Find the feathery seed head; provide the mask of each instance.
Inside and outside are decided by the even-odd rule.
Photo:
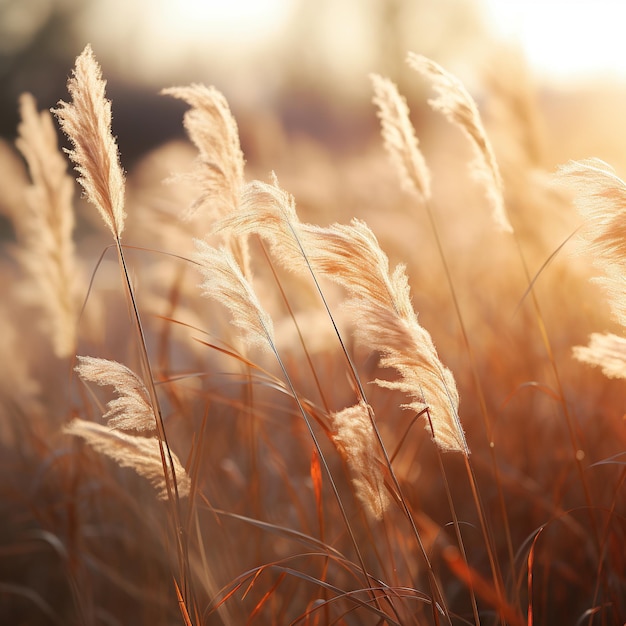
[[[168,498],[167,485],[165,478],[159,440],[155,437],[147,437],[137,436],[111,429],[103,425],[76,418],[66,425],[63,430],[67,434],[79,437],[88,443],[96,451],[109,457],[122,467],[131,468],[149,481],[157,491],[159,499],[165,500]],[[171,452],[174,473],[168,460],[168,468],[171,482],[175,472],[177,484],[178,494],[181,498],[189,495],[191,484],[189,476],[175,454]]]
[[[217,249],[202,240],[195,240],[196,250],[195,259],[204,278],[202,285],[205,295],[225,305],[231,312],[233,316],[233,323],[242,331],[244,336],[250,343],[273,349],[275,345],[272,320],[262,307],[250,284],[242,273],[231,253],[223,248]]]
[[[203,192],[199,199],[192,205],[192,213],[210,202],[215,215],[219,217],[230,213],[237,207],[244,184],[244,169],[245,161],[240,146],[237,124],[223,95],[217,89],[199,84],[194,84],[189,86],[164,89],[161,93],[185,101],[191,108],[184,115],[184,127],[199,153],[198,163],[192,177],[201,183]]]
[[[116,239],[121,236],[124,226],[124,175],[120,164],[117,145],[111,130],[111,102],[105,98],[105,82],[101,77],[101,69],[88,45],[77,59],[72,78],[68,82],[68,90],[73,99],[71,103],[60,101],[58,108],[53,110],[60,123],[61,127],[72,143],[74,149],[67,151],[79,174],[79,180],[89,201],[96,206],[106,224]]]
[[[410,120],[408,107],[405,99],[398,91],[397,87],[392,81],[377,74],[371,74],[370,78],[374,89],[373,103],[378,107],[378,116],[381,122],[384,145],[392,162],[400,175],[403,187],[417,191],[425,200],[429,199],[431,194],[430,183],[430,173],[420,150],[414,128]]]
[[[577,346],[573,348],[574,357],[578,360],[587,364],[601,367],[604,374],[609,378],[619,378],[626,379],[626,338],[611,333],[603,334],[592,332],[588,346]]]
[[[20,211],[15,212],[12,217],[20,247],[18,252],[19,258],[37,285],[38,303],[47,313],[44,319],[46,331],[51,337],[55,354],[62,359],[74,353],[76,341],[76,323],[78,315],[77,288],[77,270],[73,240],[74,218],[72,201],[74,182],[67,172],[67,162],[58,149],[57,137],[50,112],[37,112],[35,99],[29,94],[23,94],[20,99],[21,122],[18,127],[17,147],[26,160],[32,184],[26,190],[26,201]]]
[[[562,166],[556,176],[574,192],[574,202],[579,211],[587,220],[582,234],[593,256],[597,265],[603,269],[605,276],[596,280],[607,290],[614,316],[621,325],[626,327],[626,183],[618,177],[612,167],[599,159],[587,159]]]
[[[144,384],[134,372],[122,364],[117,362],[99,358],[83,356],[77,356],[78,364],[74,369],[84,381],[92,382],[102,386],[113,386],[119,397],[107,403],[107,411],[102,415],[111,427],[123,430],[132,430],[153,432],[156,427],[156,422],[153,409],[149,401],[149,394]]]
[[[459,451],[468,456],[469,451],[458,413],[459,397],[454,376],[441,362],[431,337],[427,330],[420,325],[414,312],[407,318],[399,317],[394,310],[382,306],[372,300],[357,299],[348,303],[349,309],[355,311],[355,338],[362,344],[380,353],[380,367],[394,369],[400,377],[396,380],[375,379],[375,383],[382,387],[402,391],[412,400],[403,407],[419,412],[428,407],[430,421],[426,426],[439,448],[445,451]]]
[[[302,236],[299,220],[297,216],[293,197],[279,187],[275,177],[272,184],[255,181],[248,183],[244,188],[238,210],[215,223],[214,233],[226,232],[239,238],[255,233],[268,242],[275,256],[291,269],[305,269],[305,262],[298,241]]]
[[[484,128],[476,103],[460,81],[432,60],[410,52],[407,59],[410,67],[431,80],[434,88],[438,94],[437,98],[429,100],[429,104],[436,110],[441,111],[448,120],[456,125],[468,136],[477,155],[471,167],[473,175],[483,183],[489,201],[492,206],[493,219],[498,227],[507,232],[513,232],[504,204],[503,193],[503,183],[493,150]]]
[[[390,502],[384,483],[383,465],[376,454],[377,442],[369,414],[370,408],[365,404],[362,402],[329,415],[330,420],[333,430],[332,438],[346,462],[352,474],[352,479],[356,493],[368,512],[377,520],[381,519]]]

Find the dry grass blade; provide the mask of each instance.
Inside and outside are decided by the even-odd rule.
[[[574,202],[581,214],[587,218],[583,235],[596,262],[605,272],[605,277],[597,279],[608,292],[613,312],[618,322],[626,328],[626,183],[617,176],[613,168],[599,159],[588,159],[563,165],[558,172],[559,179],[568,185],[574,193]]]
[[[99,358],[79,356],[75,370],[84,381],[92,382],[102,386],[113,386],[119,397],[107,403],[107,410],[103,417],[110,427],[125,430],[132,430],[146,432],[154,432],[156,427],[156,420],[149,399],[149,393],[145,385],[135,373],[125,366],[117,362]]]
[[[429,101],[430,106],[444,114],[449,121],[460,127],[469,138],[476,152],[476,158],[471,166],[473,174],[484,183],[487,196],[492,206],[494,220],[498,227],[507,232],[514,232],[505,210],[503,195],[503,183],[493,150],[484,128],[476,103],[461,82],[435,62],[423,56],[409,53],[408,58],[409,66],[432,81],[439,97]]]
[[[366,589],[345,590],[306,573],[287,566],[287,561],[304,556],[319,556],[326,559],[326,553],[317,554],[313,552],[303,554],[258,566],[240,575],[225,588],[221,592],[221,598],[214,600],[214,605],[211,609],[211,613],[222,603],[238,591],[247,583],[247,588],[243,595],[249,592],[261,575],[268,571],[273,570],[307,582],[315,588],[327,590],[332,596],[330,600],[318,603],[315,607],[322,608],[325,604],[346,601],[352,606],[351,610],[358,607],[379,617],[379,622],[396,626],[400,624],[390,615],[386,613],[370,599],[364,600],[360,597],[367,591],[389,590],[389,588],[376,586]],[[412,590],[406,590],[414,597],[429,602],[426,596]],[[297,624],[306,614],[291,623]]]
[[[601,367],[604,374],[610,378],[619,378],[626,379],[626,339],[611,333],[603,334],[592,332],[588,346],[577,346],[573,348],[574,357],[580,361],[591,365]]]
[[[79,437],[83,439],[98,452],[107,456],[123,467],[131,468],[150,482],[157,491],[160,499],[167,500],[168,496],[167,484],[164,476],[162,458],[159,441],[155,436],[149,438],[132,435],[114,430],[100,424],[90,422],[76,418],[64,427],[64,433]],[[177,483],[179,497],[185,497],[189,494],[190,486],[190,480],[184,468],[175,454],[171,451],[171,456]],[[170,482],[173,478],[170,467]]]
[[[46,621],[55,625],[62,626],[65,622],[49,603],[44,600],[40,595],[27,586],[8,583],[0,582],[0,592],[5,597],[15,596],[24,598],[37,607],[40,612],[46,617]]]
[[[398,91],[397,87],[392,81],[377,74],[371,74],[370,78],[374,89],[374,96],[373,101],[377,108],[382,127],[382,135],[385,147],[394,165],[399,172],[402,184],[407,189],[417,191],[425,200],[429,199],[431,194],[430,183],[430,173],[420,150],[414,128],[410,121],[409,110],[405,99]]]
[[[384,483],[383,463],[378,459],[378,445],[370,418],[369,409],[363,402],[328,415],[333,429],[332,438],[346,462],[352,473],[356,494],[364,505],[365,510],[377,520],[381,519],[390,502]]]
[[[455,575],[469,587],[473,588],[478,596],[482,597],[483,600],[495,608],[501,616],[502,622],[511,626],[524,626],[526,622],[516,608],[507,603],[498,590],[493,588],[489,581],[484,578],[480,572],[470,566],[461,556],[458,549],[452,545],[447,545],[443,550],[443,556],[449,568]]]
[[[290,392],[295,401],[302,416],[329,481],[339,507],[341,515],[358,557],[366,584],[368,580],[367,571],[336,485],[308,415],[295,389],[292,381],[276,347],[272,320],[262,308],[251,286],[242,273],[231,253],[224,249],[216,249],[202,241],[196,240],[196,259],[205,278],[203,285],[205,295],[220,301],[232,311],[234,324],[242,330],[248,342],[269,348],[275,355]]]
[[[26,201],[20,211],[16,211],[12,217],[20,247],[19,258],[37,284],[38,299],[37,304],[47,311],[46,321],[56,355],[61,358],[67,357],[74,352],[76,343],[77,297],[77,277],[79,273],[76,263],[73,239],[74,217],[72,202],[73,194],[73,180],[67,173],[66,163],[58,148],[56,132],[49,112],[38,113],[34,98],[29,94],[23,94],[20,99],[21,122],[18,127],[17,146],[27,162],[32,184],[26,191]]]
[[[111,131],[111,103],[105,97],[106,82],[101,78],[101,69],[88,45],[77,59],[73,75],[68,82],[68,90],[72,98],[72,103],[60,101],[58,108],[53,110],[74,148],[68,152],[79,174],[79,180],[89,201],[96,206],[106,224],[116,238],[120,237],[124,228],[124,176],[119,160],[117,145]]]

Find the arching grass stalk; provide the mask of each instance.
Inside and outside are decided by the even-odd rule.
[[[462,335],[463,341],[470,363],[471,370],[488,441],[492,470],[496,484],[500,509],[503,521],[512,579],[514,581],[514,554],[506,506],[496,458],[496,447],[493,436],[492,420],[490,416],[485,397],[484,390],[473,349],[471,345],[450,271],[444,252],[435,218],[428,202],[426,202],[426,210],[443,267]],[[480,498],[475,475],[468,457],[465,457],[465,464],[472,491],[472,495],[479,517],[481,529],[485,543],[496,592],[500,599],[504,598],[502,586],[502,577],[499,564],[495,557],[494,539]]]

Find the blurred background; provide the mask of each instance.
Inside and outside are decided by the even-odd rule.
[[[622,112],[626,104],[626,45],[620,32],[622,3],[605,0],[228,0],[0,0],[0,137],[12,145],[18,122],[18,98],[23,91],[32,93],[43,110],[68,97],[66,83],[77,55],[90,43],[107,79],[107,95],[113,102],[113,129],[119,144],[123,167],[130,172],[142,155],[172,139],[183,138],[183,103],[158,95],[161,88],[195,82],[213,85],[224,93],[239,125],[242,147],[249,166],[259,165],[260,176],[280,167],[281,153],[294,152],[294,139],[306,137],[315,148],[338,157],[362,153],[375,140],[380,149],[379,129],[371,99],[370,71],[391,77],[409,101],[419,135],[428,88],[404,63],[408,50],[433,58],[464,81],[476,99],[489,126],[489,112],[484,105],[495,82],[510,93],[526,91],[527,105],[543,125],[535,130],[542,144],[542,166],[548,171],[565,160],[599,156],[619,169],[622,161]],[[5,221],[0,224],[3,237],[10,231]]]
[[[90,42],[108,80],[108,95],[114,102],[114,123],[125,165],[130,165],[142,152],[181,132],[179,105],[157,95],[162,87],[193,82],[213,84],[225,94],[237,116],[272,111],[288,132],[300,130],[337,145],[355,140],[363,130],[363,115],[371,115],[369,72],[388,74],[410,98],[416,78],[408,74],[403,61],[408,50],[432,57],[470,84],[496,60],[503,46],[520,54],[542,88],[571,89],[573,84],[623,81],[626,74],[626,49],[617,27],[622,23],[621,3],[608,0],[590,2],[566,0],[228,0],[0,0],[0,136],[14,138],[17,121],[17,97],[26,90],[35,95],[41,107],[49,108],[66,95],[65,83],[76,56]]]
[[[490,113],[484,105],[494,88],[528,100],[524,105],[541,124],[516,142],[541,143],[541,166],[549,171],[565,160],[599,156],[619,169],[623,160],[621,115],[626,105],[626,45],[620,32],[622,3],[603,0],[228,0],[0,0],[0,140],[13,145],[18,122],[18,98],[23,91],[33,93],[41,109],[53,108],[60,99],[68,99],[66,84],[77,55],[90,43],[107,79],[107,95],[113,102],[113,129],[118,141],[123,167],[130,172],[144,154],[172,139],[184,139],[182,116],[185,104],[159,95],[161,88],[197,82],[212,85],[224,93],[238,122],[242,146],[251,173],[265,178],[271,168],[281,176],[281,162],[294,160],[296,140],[306,139],[308,147],[342,161],[349,155],[361,155],[372,145],[381,151],[379,129],[371,99],[370,72],[376,72],[394,79],[409,103],[419,135],[425,135],[430,123],[425,118],[427,87],[404,62],[408,50],[431,57],[461,78],[477,100],[488,127]],[[11,229],[0,206],[0,239],[10,238]],[[299,162],[307,168],[320,160],[307,153]]]

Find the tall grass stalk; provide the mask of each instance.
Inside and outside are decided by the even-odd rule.
[[[418,146],[418,142],[409,117],[408,107],[392,82],[374,75],[372,79],[375,92],[374,102],[377,106],[382,125],[382,133],[386,148],[396,165],[400,164],[399,171],[404,187],[417,194],[424,206],[442,265],[467,353],[489,444],[493,473],[497,486],[508,551],[512,580],[514,557],[508,519],[496,458],[490,417],[477,364],[457,295],[431,204],[430,174]],[[432,107],[443,111],[449,119],[461,127],[470,138],[476,150],[475,169],[486,182],[489,197],[493,203],[497,223],[505,230],[512,229],[505,213],[501,193],[502,184],[493,153],[481,123],[479,114],[473,100],[459,81],[435,63],[426,58],[409,54],[408,61],[412,68],[435,80],[435,85],[441,97],[431,102]],[[466,455],[465,462],[488,554],[498,603],[504,604],[501,572],[494,555],[494,540],[479,496],[474,473]],[[457,523],[457,538],[462,537]]]
[[[168,442],[140,315],[127,266],[121,241],[125,218],[124,205],[124,176],[119,161],[117,146],[111,132],[111,104],[105,97],[105,81],[89,45],[77,59],[73,77],[68,81],[68,89],[73,99],[72,103],[61,102],[55,112],[63,129],[73,144],[73,149],[69,153],[80,175],[79,180],[89,200],[97,209],[114,238],[125,291],[137,335],[140,360],[155,419],[164,478],[174,527],[180,579],[180,592],[187,606],[191,605],[193,596],[190,590],[188,548],[180,515],[180,501],[175,466]]]

